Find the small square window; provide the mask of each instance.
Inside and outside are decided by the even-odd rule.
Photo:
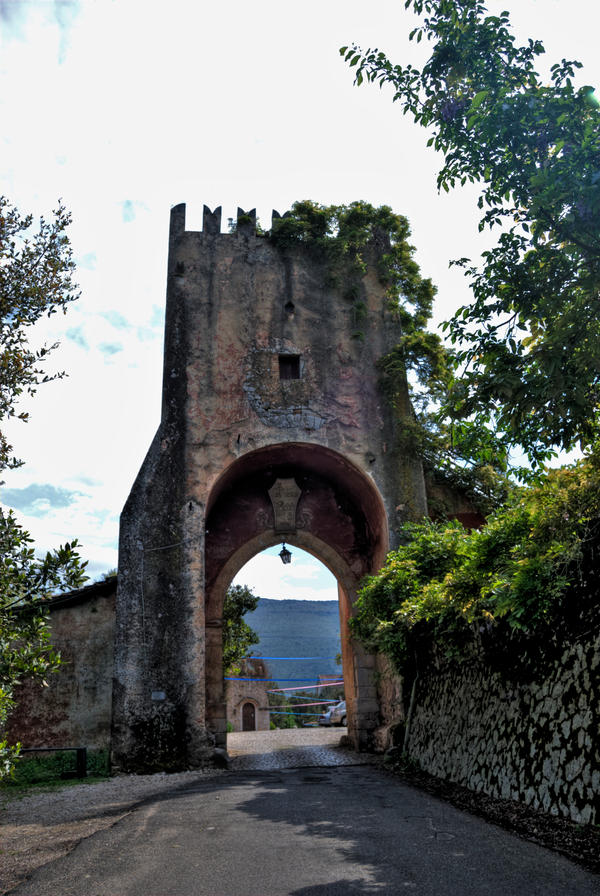
[[[291,380],[300,379],[300,355],[279,355],[279,374],[281,380]]]

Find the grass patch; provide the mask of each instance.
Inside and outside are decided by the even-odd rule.
[[[76,752],[71,750],[58,750],[47,753],[25,753],[17,758],[13,772],[0,783],[0,788],[28,787],[33,785],[64,784],[70,781],[77,783],[109,777],[110,771],[108,749],[87,751],[87,778],[75,778],[76,764]]]

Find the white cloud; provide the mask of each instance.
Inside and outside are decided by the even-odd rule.
[[[279,556],[280,546],[275,547],[257,555],[242,568],[234,580],[232,584],[245,584],[261,597],[272,599],[317,600],[338,600],[336,578],[315,558],[298,548],[288,545],[292,553],[292,563],[284,566]]]
[[[403,63],[429,49],[407,44],[408,19],[402,3],[385,0],[308,0],[300,7],[273,0],[211,4],[175,0],[168,6],[134,0],[77,4],[0,2],[0,16],[18,8],[11,25],[0,30],[0,117],[2,121],[0,190],[23,210],[49,214],[60,196],[73,214],[71,236],[83,298],[67,312],[43,324],[48,340],[62,339],[61,349],[47,361],[49,369],[67,369],[69,378],[44,386],[29,406],[31,422],[6,428],[26,466],[5,476],[9,488],[23,488],[37,481],[76,491],[84,480],[95,481],[89,495],[66,508],[51,508],[43,520],[31,518],[31,527],[48,547],[79,534],[95,563],[114,566],[119,513],[158,424],[161,400],[162,340],[169,206],[184,200],[188,203],[188,229],[200,229],[202,205],[223,206],[224,223],[240,207],[257,209],[262,223],[269,226],[271,208],[284,212],[298,197],[344,203],[361,197],[375,204],[385,203],[409,217],[422,271],[439,285],[436,321],[469,298],[460,270],[447,268],[449,258],[478,252],[476,208],[468,190],[439,198],[434,185],[439,159],[425,148],[426,136],[392,105],[390,91],[352,86],[352,75],[337,53],[338,46],[354,41],[384,49]],[[545,40],[548,64],[564,56],[584,61],[581,83],[600,83],[596,29],[584,26],[597,17],[595,0],[488,0],[491,13],[509,7],[522,41],[531,35]],[[317,578],[289,579],[273,590],[280,596],[319,594]],[[273,566],[260,577],[257,594],[272,588]],[[94,513],[98,508],[108,515],[99,522]]]
[[[58,508],[69,507],[79,493],[62,488],[58,488],[51,484],[43,484],[33,483],[21,489],[13,489],[1,488],[0,495],[3,503],[15,508],[38,515],[45,513],[51,508]]]

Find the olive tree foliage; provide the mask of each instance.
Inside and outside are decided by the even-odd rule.
[[[0,471],[20,466],[4,433],[4,422],[13,416],[27,421],[28,413],[18,408],[18,400],[24,394],[32,395],[40,384],[63,374],[49,374],[43,364],[56,345],[33,348],[30,343],[31,327],[44,316],[63,310],[79,296],[72,279],[74,264],[66,230],[71,218],[60,204],[49,221],[42,219],[35,230],[31,216],[22,216],[5,197],[0,197],[0,427]],[[50,645],[47,621],[47,601],[54,593],[80,586],[86,578],[75,540],[41,557],[36,556],[29,534],[19,525],[12,512],[0,509],[0,778],[9,772],[19,746],[8,746],[1,733],[10,710],[14,707],[19,683],[26,678],[34,677],[42,681],[57,668],[59,658]]]
[[[499,238],[475,265],[466,257],[452,262],[463,267],[470,282],[472,301],[456,312],[446,326],[462,371],[451,388],[446,407],[458,418],[484,421],[512,442],[525,448],[534,464],[540,464],[556,449],[587,448],[596,438],[600,390],[600,110],[592,86],[576,87],[573,76],[581,63],[563,60],[551,66],[546,79],[535,68],[545,48],[538,39],[519,46],[511,32],[508,13],[489,15],[482,0],[406,0],[405,5],[421,18],[409,37],[418,43],[424,38],[432,43],[431,56],[422,68],[394,63],[378,48],[342,47],[340,52],[355,71],[355,83],[370,82],[392,86],[396,103],[430,134],[428,144],[445,157],[437,182],[443,191],[470,182],[479,186],[480,229],[495,228]]]
[[[33,394],[39,384],[64,375],[60,373],[50,374],[43,366],[46,356],[56,348],[56,344],[33,348],[29,345],[30,328],[45,316],[50,316],[60,310],[65,311],[70,303],[78,298],[78,292],[72,278],[75,265],[66,231],[71,219],[64,207],[59,205],[50,221],[41,218],[38,229],[32,231],[33,219],[31,215],[22,216],[5,197],[0,197],[0,422],[14,416],[27,421],[28,413],[16,407],[18,398],[24,393]],[[19,465],[19,461],[12,456],[12,450],[4,435],[0,433],[0,470]]]

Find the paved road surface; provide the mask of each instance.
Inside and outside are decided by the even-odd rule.
[[[600,896],[599,878],[584,871],[559,856],[520,839],[399,782],[375,766],[339,765],[273,768],[269,771],[246,769],[167,793],[141,804],[111,828],[89,837],[68,855],[37,871],[29,881],[12,892],[21,896],[319,896],[410,893],[433,896]],[[292,745],[278,749],[286,766]],[[312,744],[317,749],[330,749],[339,756],[334,747]]]

